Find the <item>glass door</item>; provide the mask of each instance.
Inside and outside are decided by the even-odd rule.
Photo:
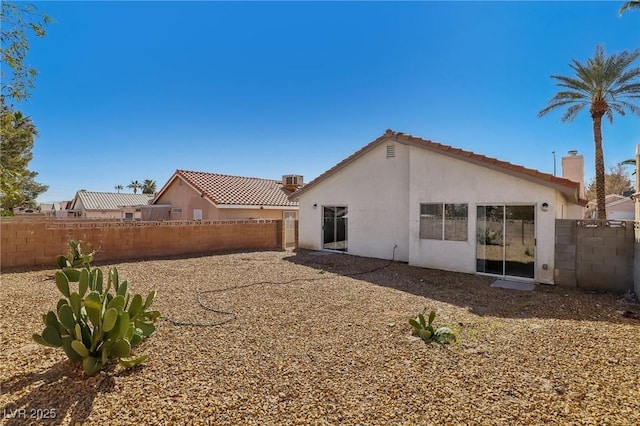
[[[477,206],[477,237],[476,254],[477,272],[499,275],[504,275],[504,206]]]
[[[343,206],[323,206],[323,249],[329,250],[346,251],[348,247],[347,230],[347,207]]]
[[[529,278],[534,278],[535,266],[535,210],[534,206],[507,206],[505,213],[505,275],[509,276]]]
[[[476,255],[477,272],[496,275],[529,278],[535,278],[535,206],[491,205],[491,206],[477,206],[477,232]]]

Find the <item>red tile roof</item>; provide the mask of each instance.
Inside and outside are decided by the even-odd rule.
[[[457,148],[388,129],[384,134],[325,172],[290,196],[291,199],[295,199],[301,194],[348,165],[379,145],[390,140],[419,147],[478,165],[486,167],[557,189],[567,196],[571,202],[585,205],[587,201],[579,198],[579,183],[566,179],[525,167]]]
[[[226,175],[195,171],[177,170],[169,181],[156,196],[156,201],[161,194],[176,177],[180,177],[209,200],[217,205],[242,205],[294,207],[299,205],[294,201],[289,201],[288,196],[293,192],[284,188],[279,181],[267,179]]]

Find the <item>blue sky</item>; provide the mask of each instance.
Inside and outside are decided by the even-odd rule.
[[[537,113],[557,91],[550,74],[568,75],[570,59],[586,60],[600,43],[610,52],[640,48],[640,11],[618,16],[619,2],[40,2],[36,5],[55,19],[44,39],[32,40],[27,62],[40,70],[31,99],[17,106],[32,118],[39,130],[30,169],[39,172],[38,181],[51,187],[37,199],[42,202],[71,199],[77,190],[114,191],[114,185],[152,178],[161,187],[177,168],[276,179],[283,174],[301,174],[309,181],[390,128],[543,171],[553,173],[553,150],[557,153],[559,174],[561,156],[573,148],[584,154],[586,179],[594,177],[592,123],[587,111],[571,123],[560,123],[561,111],[538,118]],[[603,124],[606,167],[634,156],[635,144],[640,143],[640,118],[628,115]]]

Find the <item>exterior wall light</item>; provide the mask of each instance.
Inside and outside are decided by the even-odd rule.
[[[318,203],[314,203],[313,206],[314,209],[316,209],[318,205],[316,204]]]
[[[541,204],[541,210],[545,212],[549,210],[549,204],[545,202]]]

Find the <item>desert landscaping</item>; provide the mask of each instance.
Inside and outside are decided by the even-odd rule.
[[[403,263],[302,250],[298,252],[240,252],[200,257],[143,261],[100,266],[104,271],[115,265],[134,292],[158,291],[154,307],[162,312],[157,331],[134,350],[151,356],[143,365],[127,370],[115,364],[89,378],[59,350],[36,345],[30,336],[42,330],[41,315],[54,308],[59,297],[53,279],[54,269],[3,273],[0,308],[3,313],[0,331],[0,402],[3,408],[2,424],[164,425],[172,424],[248,425],[252,424],[303,425],[561,424],[630,425],[640,424],[640,321],[621,315],[640,308],[617,295],[538,285],[532,293],[491,287],[492,278],[411,267]],[[446,325],[454,330],[459,340],[452,345],[428,344],[413,336],[408,321],[426,308],[436,310],[435,326]],[[177,325],[173,322],[224,323],[217,326]],[[203,308],[197,301],[197,292],[204,306],[236,315],[217,313]]]

